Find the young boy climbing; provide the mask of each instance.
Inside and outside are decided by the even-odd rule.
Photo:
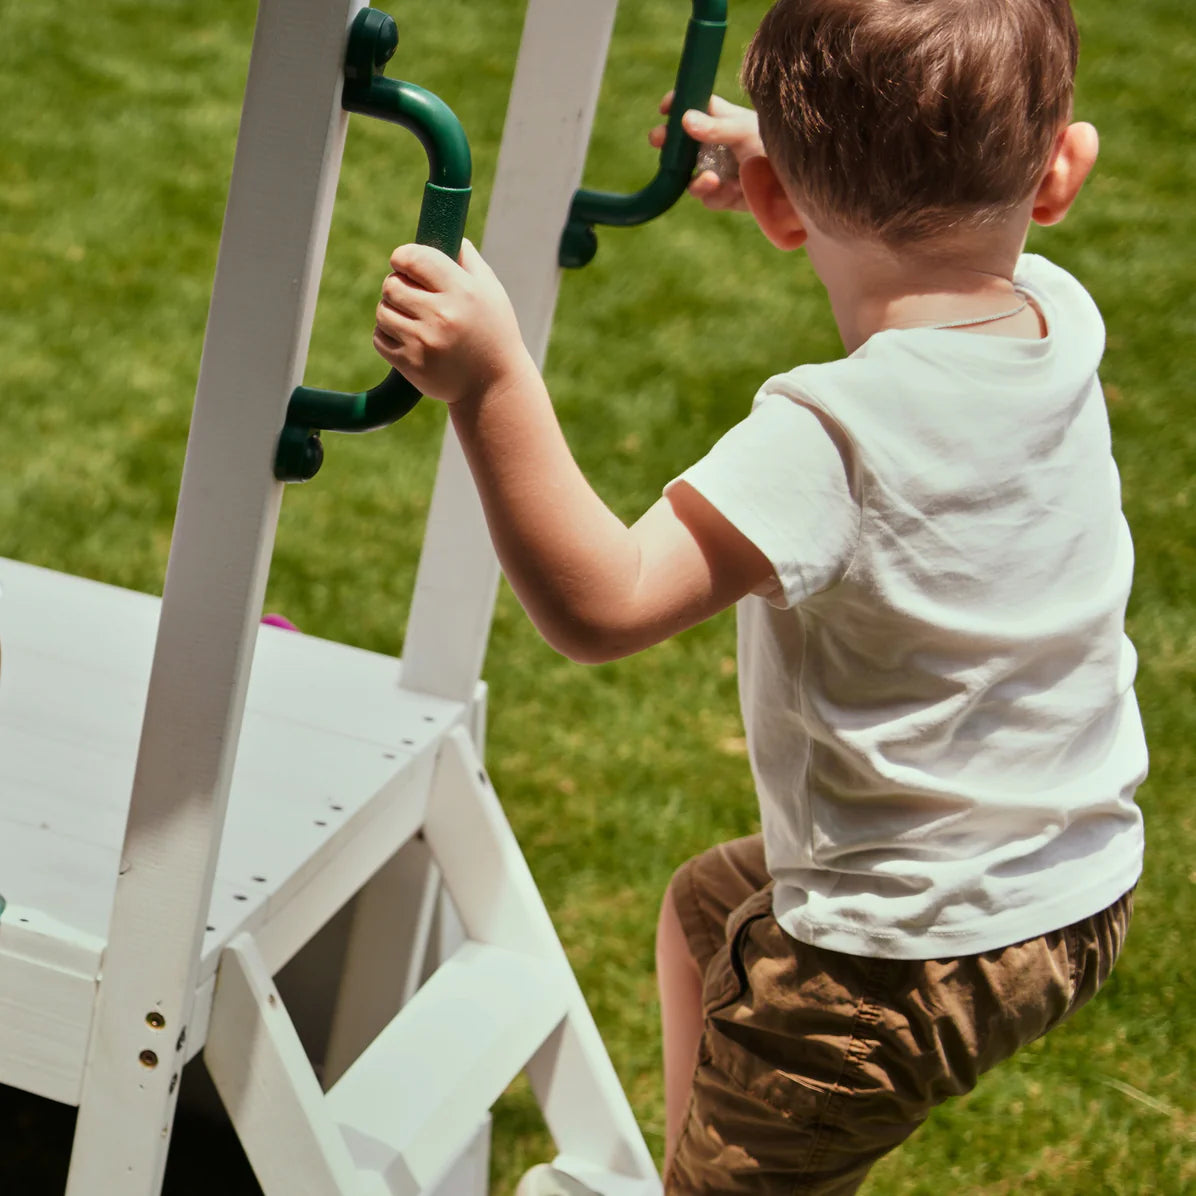
[[[1098,153],[1095,129],[1070,119],[1078,37],[1067,0],[778,0],[756,32],[741,73],[755,112],[719,102],[684,119],[698,141],[729,144],[740,166],[737,181],[703,173],[692,186],[711,208],[745,206],[778,249],[803,248],[827,292],[846,355],[765,380],[748,413],[629,529],[604,506],[575,465],[501,285],[468,242],[458,264],[423,246],[396,249],[377,312],[376,349],[425,393],[449,403],[508,580],[547,641],[578,661],[602,661],[638,651],[737,603],[741,700],[763,834],[716,847],[680,868],[663,899],[658,934],[667,1116],[666,1190],[676,1193],[848,1193],[943,1100],[1068,1016],[1102,985],[1122,948],[1142,858],[1142,820],[1133,799],[1147,761],[1132,684],[1136,658],[1122,627],[1133,565],[1098,373],[1104,329],[1092,299],[1066,272],[1023,250],[1029,223],[1054,224],[1066,215]],[[585,1191],[549,1166],[525,1176],[524,1193]]]

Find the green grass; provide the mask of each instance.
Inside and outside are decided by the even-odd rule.
[[[1139,694],[1152,750],[1152,775],[1141,792],[1150,848],[1128,951],[1104,994],[1071,1023],[984,1080],[878,1167],[866,1191],[878,1196],[1030,1193],[1176,1196],[1196,1189],[1196,1051],[1191,944],[1196,934],[1196,632],[1196,426],[1187,404],[1196,318],[1191,244],[1196,51],[1189,0],[1076,0],[1085,40],[1077,111],[1102,131],[1102,162],[1068,222],[1032,240],[1088,284],[1105,313],[1110,341],[1103,371],[1138,563],[1129,629],[1140,651]],[[161,586],[254,17],[249,0],[47,5],[0,2],[0,553],[155,593]],[[736,708],[732,620],[725,616],[632,660],[588,670],[564,662],[542,645],[506,590],[500,596],[486,672],[492,688],[489,766],[652,1146],[659,1153],[663,1126],[651,943],[658,899],[674,866],[718,837],[751,830],[756,815]],[[564,280],[547,374],[568,438],[600,492],[630,519],[743,412],[758,382],[772,372],[837,354],[837,335],[806,263],[774,254],[746,219],[708,214],[689,201],[646,229],[604,231],[594,265]],[[389,652],[399,648],[443,415],[427,402],[397,428],[369,437],[339,438],[320,479],[286,495],[268,599],[313,633]],[[369,340],[373,301],[389,249],[413,232],[422,166],[415,142],[386,127],[353,121],[307,376],[314,385],[361,386],[379,374]],[[432,88],[456,107],[472,137],[480,187],[469,230],[479,237],[522,16],[515,0],[410,0],[393,8],[404,34],[393,72]],[[610,189],[638,187],[653,170],[644,136],[674,68],[686,7],[680,0],[640,0],[622,5],[585,181]],[[529,1095],[518,1085],[497,1111],[496,1190],[550,1150]],[[728,60],[736,58],[765,4],[735,2]],[[719,89],[737,95],[731,60]]]

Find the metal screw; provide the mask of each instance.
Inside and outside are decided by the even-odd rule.
[[[373,41],[373,59],[376,67],[381,68],[387,63],[396,51],[399,40],[399,34],[396,22],[388,14],[380,14],[370,31]]]
[[[139,1059],[143,1066],[149,1069],[155,1068],[159,1062],[157,1054],[151,1050],[144,1050],[139,1054]]]
[[[145,1018],[147,1025],[156,1030],[165,1029],[166,1021],[163,1015],[157,1011],[150,1011]]]

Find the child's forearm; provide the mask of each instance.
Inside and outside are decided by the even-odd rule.
[[[590,661],[608,659],[643,646],[642,612],[635,604],[641,552],[633,534],[593,490],[573,459],[538,371],[529,357],[519,374],[506,375],[479,394],[451,405],[452,419],[477,487],[491,535],[506,577],[537,628],[554,648],[575,659]]]
[[[512,587],[543,636],[562,653],[586,662],[614,659],[654,644],[728,606],[765,578],[772,568],[759,550],[689,486],[679,482],[629,529],[611,512],[586,481],[567,446],[541,378],[520,337],[517,320],[499,281],[467,240],[459,264],[423,245],[396,248],[377,311],[373,342],[381,355],[425,394],[446,401],[477,487],[495,547]]]

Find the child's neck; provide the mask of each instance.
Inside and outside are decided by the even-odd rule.
[[[1036,338],[1045,334],[1038,312],[1013,286],[1012,275],[1024,242],[1025,226],[1010,226],[954,237],[950,242],[920,243],[915,247],[894,249],[876,241],[830,235],[810,228],[807,252],[827,291],[846,351],[851,353],[876,333],[888,329],[953,326],[959,331],[986,335]]]

